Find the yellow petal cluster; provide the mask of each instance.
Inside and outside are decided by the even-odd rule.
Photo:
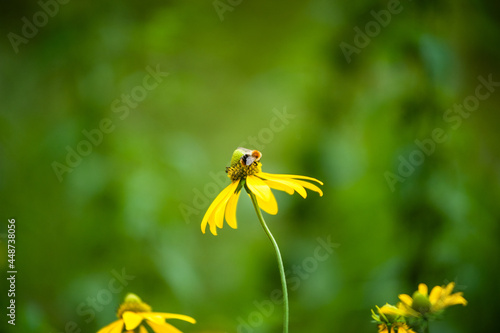
[[[450,306],[461,304],[465,306],[467,302],[463,296],[462,292],[452,293],[452,292],[456,283],[452,282],[445,286],[434,286],[429,295],[427,285],[422,283],[418,285],[418,290],[411,296],[404,294],[399,295],[400,303],[398,303],[398,309],[403,312],[405,316],[419,317],[423,315],[437,313]]]
[[[259,207],[269,214],[275,215],[278,211],[278,207],[277,202],[271,190],[272,189],[283,191],[289,194],[299,193],[303,198],[307,197],[306,188],[319,193],[321,197],[323,193],[319,187],[304,180],[316,182],[323,186],[322,182],[314,178],[297,175],[275,174],[265,173],[261,171],[261,163],[256,161],[249,166],[242,164],[237,164],[227,169],[229,178],[232,179],[231,184],[221,191],[209,207],[203,218],[201,225],[201,229],[204,234],[208,224],[212,234],[217,235],[217,228],[223,228],[224,218],[229,226],[235,229],[237,228],[236,211],[237,204],[242,188],[252,192],[256,196]]]
[[[117,313],[119,319],[98,331],[98,333],[121,333],[124,329],[128,332],[138,329],[140,333],[147,333],[146,325],[152,329],[155,333],[182,333],[182,332],[170,324],[166,322],[166,319],[180,319],[194,324],[196,321],[191,317],[184,315],[168,313],[151,312],[151,307],[142,301],[137,295],[131,293],[126,296],[124,303],[122,303]]]
[[[388,326],[388,325],[384,323],[382,324],[378,324],[378,332],[381,333],[416,333],[410,328],[409,328],[407,324],[403,323],[396,323],[392,325]]]
[[[416,333],[407,325],[402,316],[402,312],[396,307],[390,304],[386,304],[380,308],[377,306],[378,315],[372,309],[372,317],[377,324],[378,330],[379,333]]]

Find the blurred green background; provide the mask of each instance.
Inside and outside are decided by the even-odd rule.
[[[264,172],[308,175],[325,181],[323,198],[312,192],[307,199],[278,192],[279,215],[265,217],[278,242],[295,287],[291,292],[291,332],[376,332],[369,309],[396,301],[399,293],[412,293],[421,281],[431,286],[456,281],[456,291],[463,291],[470,305],[450,307],[442,320],[431,325],[431,332],[477,332],[495,329],[499,296],[500,208],[499,83],[483,84],[479,78],[500,82],[500,3],[493,1],[291,1],[237,0],[210,1],[65,1],[41,1],[3,2],[1,6],[0,94],[1,180],[2,215],[0,267],[3,273],[1,307],[6,312],[7,218],[16,218],[17,315],[15,328],[8,324],[4,313],[1,326],[12,332],[93,332],[116,319],[115,311],[127,292],[134,292],[158,311],[187,314],[197,319],[197,325],[176,321],[171,322],[184,332],[281,332],[281,305],[269,303],[270,295],[280,284],[273,250],[257,220],[247,196],[240,196],[237,231],[226,226],[215,236],[200,233],[200,222],[213,197],[230,182],[223,175],[234,149],[240,145],[261,150]],[[323,262],[315,259],[318,238],[336,243],[334,250]],[[115,275],[127,275],[120,284]]]

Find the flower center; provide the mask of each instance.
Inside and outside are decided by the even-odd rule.
[[[143,302],[142,301],[137,295],[133,294],[128,294],[125,299],[124,303],[121,304],[117,312],[117,316],[118,318],[122,318],[123,313],[127,311],[136,312],[151,312],[152,308],[147,304]]]
[[[247,177],[247,176],[256,174],[257,173],[261,172],[261,163],[256,161],[249,165],[244,165],[240,163],[235,164],[233,167],[228,167],[226,168],[226,172],[231,180],[233,182],[234,182]]]
[[[413,294],[413,298],[412,307],[413,309],[422,314],[423,314],[427,313],[430,309],[431,308],[431,304],[427,296],[422,294],[418,291],[417,291]]]

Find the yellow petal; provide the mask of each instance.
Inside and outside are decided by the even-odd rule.
[[[210,206],[205,214],[201,224],[201,229],[204,234],[205,232],[206,226],[213,214],[217,207],[218,208],[221,202],[222,201],[226,198],[228,194],[232,193],[237,188],[238,182],[232,182],[232,183],[222,190],[214,200]],[[210,224],[210,229],[213,234],[216,235],[216,226],[215,222]]]
[[[225,211],[225,218],[229,226],[236,230],[237,227],[236,212],[238,200],[240,195],[241,191],[237,193],[232,194],[227,203]]]
[[[287,193],[291,195],[294,193],[294,189],[283,182],[278,180],[270,180],[264,179],[265,183],[271,188],[286,192]]]
[[[422,295],[427,296],[428,294],[428,288],[426,284],[422,283],[420,283],[418,287],[418,290]]]
[[[202,220],[201,225],[201,229],[204,234],[205,232],[206,226],[208,222],[208,221],[212,214],[214,210],[218,205],[221,199],[225,196],[225,191],[232,185],[230,184],[220,193],[217,196],[211,204],[207,210]]]
[[[450,282],[445,288],[443,294],[446,296],[450,295],[454,288],[455,284],[454,282]]]
[[[379,333],[388,333],[387,325],[385,324],[380,324],[378,325]]]
[[[97,332],[98,333],[121,333],[123,328],[123,319],[120,319],[106,326]]]
[[[173,326],[168,323],[156,324],[158,323],[148,321],[148,324],[155,333],[182,333],[182,332]]]
[[[122,317],[125,324],[125,328],[128,330],[133,330],[139,326],[143,319],[143,317],[137,313],[131,312],[132,311],[127,311],[123,313]]]
[[[429,296],[429,300],[432,305],[436,304],[440,298],[442,294],[443,288],[439,286],[435,286],[431,291],[431,292]]]
[[[257,202],[260,208],[269,214],[274,215],[276,215],[278,211],[278,206],[275,198],[273,194],[271,192],[270,196],[270,200],[266,201],[257,196],[256,195],[257,201]]]
[[[292,180],[299,185],[300,185],[306,188],[314,191],[318,193],[319,193],[320,196],[323,196],[323,193],[321,189],[315,185],[310,183],[298,180]]]
[[[251,175],[246,177],[246,183],[251,192],[255,194],[257,198],[260,198],[266,201],[270,200],[270,196],[272,195],[271,191],[268,185],[261,179],[255,176]]]
[[[276,178],[295,179],[302,179],[307,180],[314,181],[320,184],[321,185],[323,185],[323,182],[311,177],[297,175],[281,174],[273,174],[262,172],[256,174],[257,176],[262,177],[267,179],[267,178],[271,179]]]
[[[448,307],[448,306],[461,304],[465,306],[466,304],[467,306],[467,302],[463,296],[462,297],[463,293],[461,292],[459,292],[447,297],[444,301],[444,307]]]
[[[225,213],[227,203],[229,200],[234,194],[234,190],[236,190],[238,184],[234,182],[234,186],[228,190],[225,196],[219,203],[212,214],[211,218],[209,218],[209,223],[211,223],[215,225],[220,228],[224,227],[223,226],[224,218],[224,211]]]
[[[145,313],[141,316],[148,321],[156,323],[160,325],[164,323],[165,323],[165,319],[160,315],[156,313]]]
[[[185,315],[169,313],[164,313],[154,312],[150,315],[160,316],[165,319],[177,319],[189,322],[193,324],[197,323],[195,322],[197,321],[193,318],[189,316]]]
[[[226,204],[228,200],[228,196],[226,195],[221,201],[215,210],[214,210],[212,218],[212,223],[216,225],[219,229],[223,227],[224,218],[224,214],[226,206]]]
[[[395,315],[400,316],[398,315],[403,315],[403,313],[400,309],[395,306],[389,304],[385,304],[385,305],[378,309],[379,313],[384,314],[391,315]]]
[[[307,198],[307,193],[304,188],[296,183],[296,180],[290,179],[268,179],[264,181],[269,184],[270,187],[280,190],[284,190],[278,187],[283,186],[290,188],[292,190],[291,193],[285,190],[285,192],[291,194],[295,191],[300,194],[303,198]]]
[[[212,223],[209,225],[210,231],[213,235],[217,235],[217,231],[216,224],[214,223]]]
[[[140,328],[139,333],[148,333],[147,329],[143,326],[140,326]]]
[[[399,297],[400,300],[406,305],[410,307],[412,306],[413,300],[409,295],[405,294],[400,294]]]

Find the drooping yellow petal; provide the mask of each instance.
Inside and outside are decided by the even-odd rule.
[[[218,205],[221,199],[225,196],[225,192],[229,189],[232,184],[232,183],[226,187],[223,191],[221,191],[213,201],[206,212],[202,220],[201,225],[201,229],[204,234],[205,232],[206,226],[210,217],[215,209]]]
[[[168,323],[156,324],[158,323],[148,321],[148,324],[155,333],[182,333],[181,331]]]
[[[467,302],[463,296],[462,297],[463,293],[461,292],[450,295],[451,296],[446,297],[446,298],[444,301],[444,306],[447,307],[449,306],[461,304],[465,306],[466,304],[467,306]]]
[[[137,313],[129,311],[127,311],[123,313],[122,317],[125,324],[125,328],[128,330],[133,330],[139,326],[143,319],[143,317]]]
[[[147,329],[143,326],[140,326],[140,328],[139,333],[148,333]]]
[[[418,287],[418,292],[425,296],[429,295],[428,294],[428,288],[426,284],[422,283],[420,283]]]
[[[168,313],[152,312],[151,315],[159,316],[163,318],[164,319],[177,319],[189,322],[193,324],[197,323],[196,322],[196,320],[190,316],[178,314]]]
[[[206,226],[209,222],[216,210],[220,206],[221,202],[225,200],[230,194],[234,192],[238,185],[238,182],[233,182],[222,190],[214,200],[210,206],[205,214],[201,224],[201,229],[204,234],[205,232]],[[210,229],[213,234],[216,235],[216,223],[217,222],[213,223],[213,219],[210,224]]]
[[[251,192],[255,194],[257,198],[260,198],[265,201],[269,201],[272,194],[269,186],[261,179],[253,175],[249,175],[246,179],[246,184],[250,190]]]
[[[139,313],[142,317],[148,321],[153,322],[154,322],[161,325],[161,324],[165,323],[165,319],[160,315],[156,313]]]
[[[224,218],[224,214],[226,209],[227,204],[229,200],[234,194],[234,190],[236,190],[238,184],[236,182],[233,187],[226,193],[225,197],[221,200],[209,219],[209,223],[213,225],[215,225],[219,228],[223,227]]]
[[[282,182],[275,180],[270,180],[264,179],[264,182],[271,188],[286,192],[287,193],[291,195],[295,192],[293,188],[287,185],[283,182]]]
[[[281,174],[273,174],[262,172],[260,172],[256,174],[256,175],[263,178],[270,179],[276,178],[293,179],[302,179],[307,180],[314,181],[320,184],[321,185],[323,185],[323,182],[322,182],[317,179],[310,177],[297,175]]]
[[[394,315],[399,316],[403,315],[403,311],[395,306],[388,304],[386,304],[380,308],[378,308],[378,312],[382,314],[390,315]]]
[[[123,319],[120,319],[106,326],[98,331],[97,333],[121,333],[123,329],[123,323],[124,325]]]
[[[306,188],[316,192],[319,193],[320,196],[323,196],[323,193],[321,189],[315,185],[304,181],[298,180],[293,180],[295,183]]]
[[[271,192],[270,199],[266,201],[257,196],[256,195],[257,201],[257,202],[260,208],[269,214],[274,215],[276,215],[278,211],[278,206],[275,198],[273,194]]]
[[[241,191],[238,192],[233,194],[229,199],[226,206],[225,213],[225,218],[229,226],[235,229],[237,228],[237,224],[236,213],[237,205]]]
[[[280,179],[276,178],[274,179],[266,179],[265,182],[271,187],[280,190],[284,190],[280,188],[281,187],[287,187],[290,189],[292,189],[291,193],[290,192],[285,190],[288,194],[291,194],[295,191],[300,194],[303,198],[307,198],[307,193],[304,188],[296,183],[296,180],[290,179]]]
[[[225,197],[221,200],[216,208],[213,213],[212,217],[212,224],[215,224],[218,228],[222,228],[223,226],[224,218],[224,214],[227,202],[231,193],[227,193]],[[210,219],[209,222],[210,224]]]

